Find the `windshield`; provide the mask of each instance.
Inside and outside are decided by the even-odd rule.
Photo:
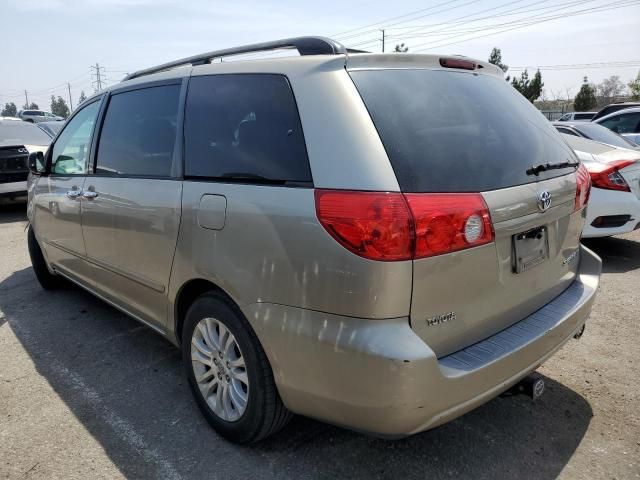
[[[637,149],[637,146],[609,129],[598,124],[592,123],[588,123],[583,125],[576,125],[573,127],[581,132],[590,139],[618,147]]]
[[[477,192],[499,189],[543,180],[574,172],[574,167],[544,171],[537,176],[526,173],[533,166],[549,163],[576,162],[575,155],[562,140],[560,135],[546,118],[504,79],[487,75],[462,72],[420,69],[351,71],[350,74],[370,113],[389,157],[401,189],[407,192]]]
[[[50,136],[33,124],[21,121],[4,121],[0,123],[0,146],[29,145],[36,145],[45,146],[50,144],[51,140]]]

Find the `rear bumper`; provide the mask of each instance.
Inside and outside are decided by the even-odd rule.
[[[272,304],[254,304],[244,309],[268,355],[281,396],[286,406],[294,412],[357,430],[390,437],[406,436],[437,426],[463,414],[498,395],[536,368],[556,351],[582,327],[590,312],[599,281],[602,261],[592,252],[582,245],[580,251],[581,262],[577,278],[566,291],[537,312],[497,334],[465,349],[439,359],[411,329],[407,318],[383,320],[369,320],[338,316]]]
[[[616,235],[630,232],[637,228],[640,221],[640,201],[634,193],[600,189],[602,188],[592,188],[591,195],[587,209],[587,215],[582,237],[586,238],[599,237]],[[618,215],[629,215],[630,219],[623,225],[615,227],[602,227],[598,228],[591,225],[597,217],[617,216]]]

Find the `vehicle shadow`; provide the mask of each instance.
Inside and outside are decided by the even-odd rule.
[[[19,221],[27,221],[26,206],[26,201],[0,199],[0,224],[11,223]]]
[[[0,306],[6,320],[41,375],[47,380],[72,413],[101,445],[113,462],[127,478],[404,478],[514,478],[552,479],[558,476],[583,438],[592,417],[590,404],[577,393],[548,377],[546,394],[535,402],[523,397],[499,398],[444,426],[403,440],[389,441],[373,438],[304,418],[297,417],[282,431],[260,444],[244,447],[233,445],[218,437],[198,412],[183,376],[179,351],[166,340],[81,290],[74,288],[44,293],[37,284],[31,268],[25,268],[0,282]]]
[[[593,238],[583,239],[582,242],[596,253],[602,258],[603,264],[602,269],[603,273],[623,273],[640,268],[640,242],[621,237],[603,237],[601,238]]]

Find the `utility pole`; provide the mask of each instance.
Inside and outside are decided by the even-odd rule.
[[[25,96],[26,105],[25,103],[25,109],[28,109],[29,107],[29,103],[28,98],[27,91],[26,89],[24,90]]]
[[[70,83],[69,82],[67,83],[68,89],[69,98],[70,104],[70,114],[73,110],[73,105],[72,100],[70,87]]]
[[[101,66],[97,63],[96,62],[95,66],[91,66],[90,68],[95,70],[96,79],[92,84],[94,85],[94,89],[96,93],[101,90],[102,90],[102,83],[104,79],[104,74],[100,72],[102,71],[100,70],[104,70],[104,67],[99,67]]]
[[[381,29],[382,37],[382,53],[386,52],[385,51],[385,30],[383,29]]]

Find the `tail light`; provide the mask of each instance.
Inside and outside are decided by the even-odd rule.
[[[611,190],[625,191],[629,192],[631,191],[629,186],[619,171],[620,170],[636,162],[632,160],[620,160],[605,164],[600,164],[592,166],[588,169],[593,186],[599,188]]]
[[[411,259],[413,247],[413,220],[401,193],[362,192],[331,190],[315,190],[317,216],[326,230],[342,245],[356,254],[369,259],[388,261]]]
[[[493,241],[494,235],[488,209],[481,195],[477,194],[407,194],[406,199],[414,219],[415,229],[415,249],[414,258],[419,258],[443,254],[485,244]]]
[[[461,59],[455,58],[440,58],[439,62],[442,67],[449,68],[454,68],[470,70],[475,70],[477,66],[475,62],[468,60]]]
[[[494,234],[488,209],[480,194],[412,194],[344,191],[332,190],[315,190],[317,216],[323,226],[338,242],[351,251],[365,258],[385,261],[406,260],[443,254],[493,242]]]
[[[576,190],[575,197],[574,212],[580,210],[587,205],[590,194],[591,186],[591,181],[588,170],[581,162],[576,172]]]

